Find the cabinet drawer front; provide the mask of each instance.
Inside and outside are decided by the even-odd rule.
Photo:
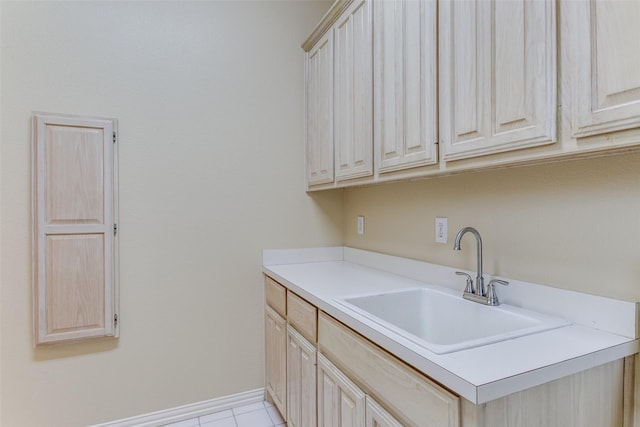
[[[287,293],[288,321],[306,338],[314,344],[317,340],[317,308],[292,292]]]
[[[279,314],[285,318],[287,314],[286,305],[286,288],[267,276],[265,276],[265,296],[267,305],[271,307]]]
[[[418,372],[322,312],[320,312],[318,326],[318,346],[320,351],[326,355],[362,387],[365,391],[394,412],[397,417],[406,425],[420,427],[431,426],[460,427],[460,399],[456,396],[428,379]]]

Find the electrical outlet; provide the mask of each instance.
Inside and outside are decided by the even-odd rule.
[[[357,216],[357,234],[360,235],[364,235],[364,216],[360,215],[361,216]]]
[[[448,219],[443,217],[435,217],[435,242],[440,243],[447,243],[448,239]]]

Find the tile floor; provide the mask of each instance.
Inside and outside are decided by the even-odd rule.
[[[286,427],[286,423],[284,422],[276,408],[271,403],[265,402],[256,403],[215,413],[166,425],[165,427]]]

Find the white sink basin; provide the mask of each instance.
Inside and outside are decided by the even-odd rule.
[[[334,300],[342,306],[365,317],[383,327],[437,354],[443,354],[484,345],[569,325],[566,320],[537,313],[504,304],[492,307],[465,300],[460,295],[432,288],[415,288],[386,293],[342,298]]]

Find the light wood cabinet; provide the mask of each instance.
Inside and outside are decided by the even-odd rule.
[[[307,186],[333,182],[334,178],[334,150],[333,127],[333,28],[329,30],[306,55],[306,134]]]
[[[265,310],[265,381],[267,396],[274,404],[284,418],[286,418],[287,410],[287,398],[286,394],[287,384],[287,367],[286,363],[287,347],[287,342],[286,321],[270,307],[266,305]]]
[[[500,168],[513,165],[538,164],[567,159],[640,151],[640,57],[637,53],[637,41],[640,37],[640,1],[575,0],[571,1],[486,0],[482,1],[392,0],[337,0],[302,48],[316,57],[317,49],[334,50],[323,61],[327,84],[315,85],[316,65],[307,64],[307,149],[308,189],[317,190]],[[323,99],[323,107],[309,107]]]
[[[365,421],[365,393],[323,355],[318,353],[317,388],[318,426],[323,427],[364,427]]]
[[[268,395],[287,420],[290,426],[373,427],[540,427],[632,427],[633,418],[634,357],[622,359],[481,404],[477,405],[455,394],[322,311],[317,314],[317,346],[310,342],[268,305],[265,310],[266,316],[266,386]],[[274,289],[281,285],[269,279],[265,282]],[[315,306],[295,296],[316,310]],[[284,293],[288,296],[295,295],[289,290]],[[271,292],[272,297],[280,292]]]
[[[292,292],[287,292],[287,304],[288,308],[287,313],[287,319],[289,323],[295,327],[298,332],[311,342],[314,343],[317,341],[317,308]]]
[[[464,427],[602,427],[633,427],[632,403],[625,407],[625,375],[632,382],[632,372],[625,372],[625,359],[619,360],[494,400],[482,405],[474,405],[465,400],[462,410]]]
[[[566,3],[566,19],[570,27],[568,32],[567,51],[570,56],[570,73],[572,84],[572,128],[574,136],[581,137],[640,127],[640,58],[639,51],[640,29],[640,1],[575,0]]]
[[[111,119],[45,114],[34,114],[33,119],[33,279],[34,341],[35,345],[94,338],[118,336],[117,313],[118,297],[117,164],[116,121]]]
[[[445,161],[460,159],[554,143],[556,136],[556,46],[555,1],[533,1],[519,0],[505,1],[492,0],[477,2],[442,1],[439,10],[440,42],[439,68],[440,72],[440,139]]]
[[[266,304],[283,317],[287,317],[287,292],[286,288],[266,275],[265,277],[265,298]]]
[[[316,370],[317,364],[316,360],[317,354],[316,348],[289,324],[287,330],[287,408],[288,412],[287,419],[289,427],[315,427],[317,419],[316,414]]]
[[[372,11],[371,0],[355,0],[348,7],[334,25],[334,132],[335,154],[335,178],[338,181],[373,175],[373,167],[372,94],[373,90],[372,77]]]
[[[370,396],[366,396],[366,414],[365,427],[403,427],[403,425],[373,399]]]
[[[438,385],[393,356],[371,343],[361,336],[324,313],[320,313],[319,318],[318,348],[321,352],[329,357],[369,394],[377,401],[396,411],[405,425],[418,427],[425,426],[460,427],[460,398]]]
[[[374,137],[378,172],[382,173],[437,163],[436,145],[438,134],[437,111],[437,14],[435,1],[399,0],[387,0],[374,2]]]
[[[307,188],[373,175],[373,91],[372,72],[373,68],[372,13],[371,0],[349,0],[336,2],[323,21],[302,47],[306,50],[306,140]]]

